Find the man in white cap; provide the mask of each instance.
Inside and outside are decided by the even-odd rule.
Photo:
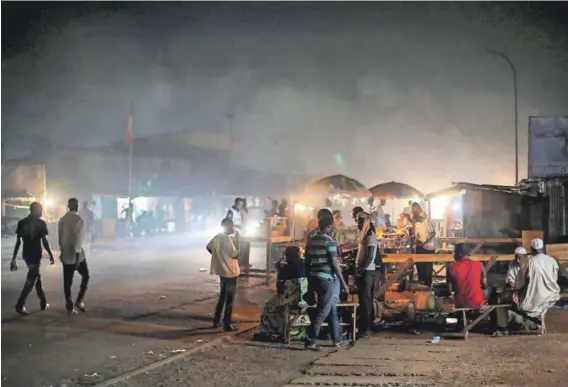
[[[527,316],[533,318],[540,320],[553,305],[559,300],[560,288],[558,284],[558,278],[559,266],[556,260],[548,255],[544,254],[544,241],[538,238],[531,241],[531,247],[532,257],[528,261],[526,275],[521,272],[517,282],[520,286],[524,285],[525,289],[524,294],[518,305],[520,311]]]
[[[522,246],[516,248],[514,253],[516,258],[510,262],[508,268],[506,279],[506,284],[511,290],[515,291],[519,290],[517,282],[521,268],[526,269],[527,265],[528,255],[527,250]]]

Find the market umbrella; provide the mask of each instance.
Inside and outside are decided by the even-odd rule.
[[[327,194],[347,194],[352,196],[369,197],[371,194],[367,188],[357,180],[341,175],[332,175],[318,180],[308,184],[306,190],[310,192],[321,192]]]
[[[402,183],[392,181],[392,182],[383,183],[375,186],[370,189],[371,194],[376,198],[383,199],[421,199],[425,196],[420,191],[413,187],[409,185]]]

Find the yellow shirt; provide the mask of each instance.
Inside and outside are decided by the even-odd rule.
[[[217,275],[226,278],[232,278],[240,276],[240,269],[238,259],[238,251],[234,243],[230,237],[223,233],[221,233],[216,236],[208,243],[207,248],[212,253],[211,261],[210,274]]]

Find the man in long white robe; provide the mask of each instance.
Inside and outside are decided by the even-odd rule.
[[[558,278],[559,266],[556,260],[548,255],[544,254],[544,242],[540,239],[534,239],[531,243],[531,248],[533,256],[529,259],[526,276],[520,280],[525,280],[525,289],[519,303],[519,309],[527,315],[527,316],[540,319],[560,298],[560,288],[558,284]]]

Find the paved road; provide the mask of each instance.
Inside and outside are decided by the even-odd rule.
[[[221,333],[207,330],[211,324],[211,313],[218,288],[218,278],[209,275],[209,254],[204,250],[205,238],[182,236],[165,236],[98,244],[88,259],[91,280],[86,300],[89,314],[70,317],[65,314],[60,263],[50,266],[47,258],[42,269],[42,276],[51,310],[39,313],[39,303],[33,291],[26,304],[31,316],[21,317],[16,315],[13,308],[25,278],[25,266],[22,261],[17,272],[9,272],[10,249],[2,248],[2,386],[69,386],[87,384],[170,355],[172,350],[190,348],[197,340],[205,340]],[[242,283],[238,298],[235,318],[246,324],[258,317],[258,304],[262,302],[262,292],[249,292],[244,288],[259,282],[252,279]],[[251,262],[256,268],[263,265],[264,247],[252,247]],[[74,292],[78,287],[79,278],[77,274]]]

